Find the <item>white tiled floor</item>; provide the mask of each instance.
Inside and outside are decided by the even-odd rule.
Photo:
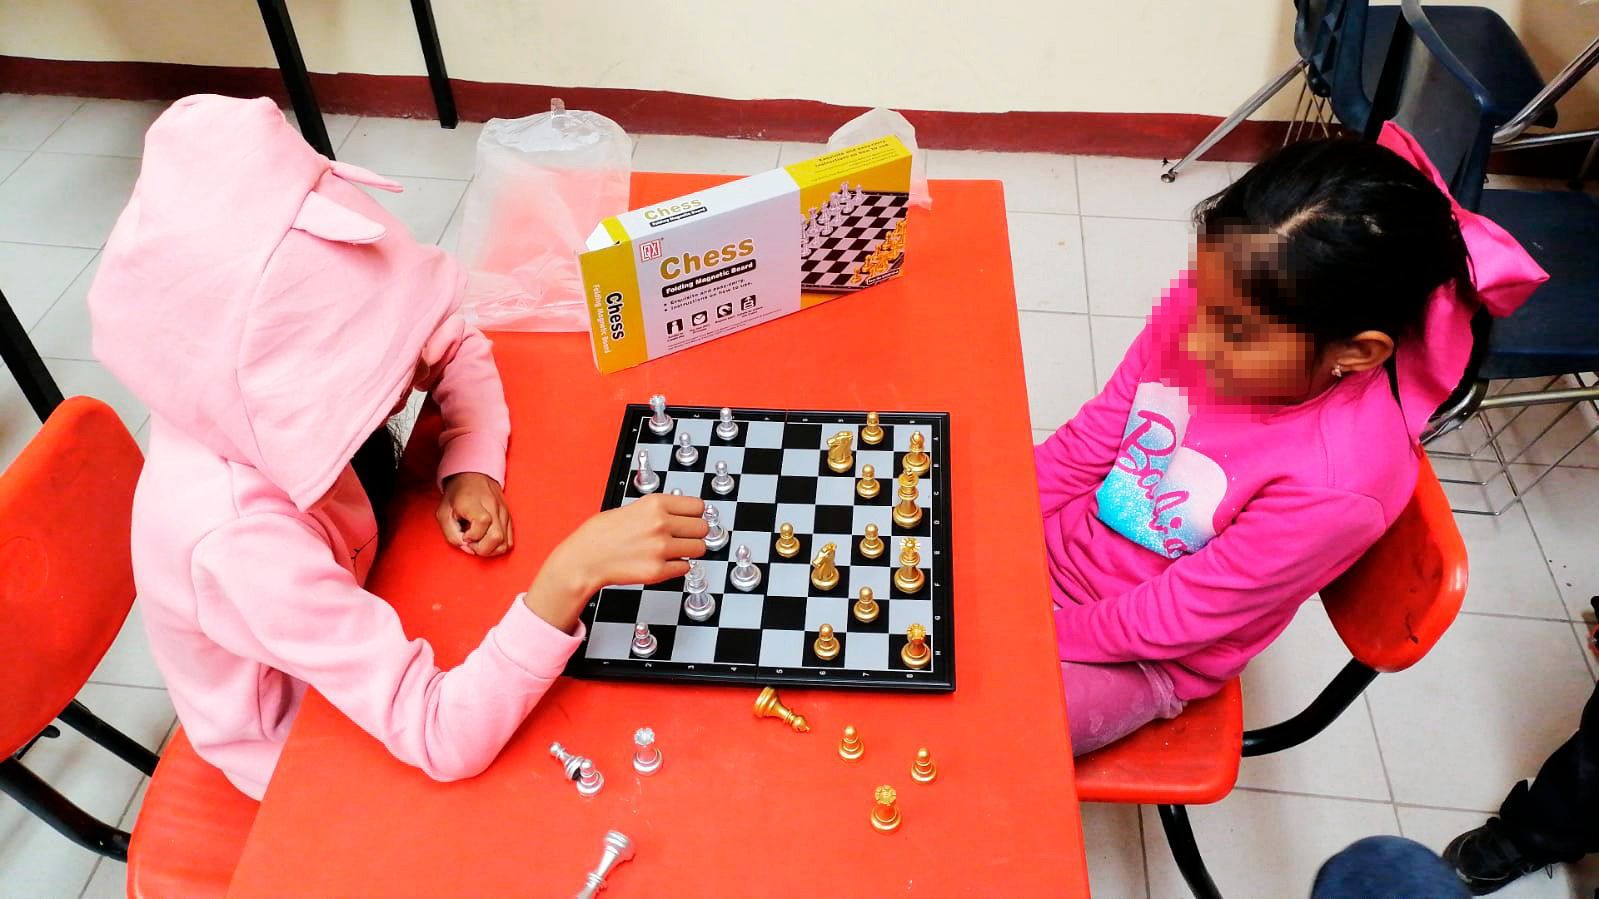
[[[1319,863],[1361,835],[1402,832],[1439,849],[1452,835],[1479,822],[1516,779],[1533,775],[1543,757],[1569,735],[1599,667],[1582,646],[1588,597],[1599,592],[1599,557],[1591,498],[1599,495],[1599,450],[1588,446],[1533,493],[1526,507],[1496,520],[1465,518],[1461,525],[1473,557],[1472,586],[1463,615],[1435,652],[1410,672],[1385,676],[1328,731],[1300,749],[1243,764],[1239,788],[1224,803],[1192,811],[1199,840],[1222,888],[1231,896],[1304,895]],[[1237,164],[1200,164],[1171,186],[1158,182],[1159,165],[1149,160],[934,151],[927,156],[931,178],[996,177],[1004,181],[1035,441],[1063,423],[1113,371],[1155,297],[1188,258],[1191,206],[1240,174]],[[67,392],[87,392],[109,400],[138,435],[144,435],[148,413],[91,357],[84,300],[98,252],[132,185],[150,104],[0,95],[0,283]],[[376,196],[421,238],[453,247],[479,126],[446,132],[427,122],[330,116],[327,127],[342,158],[403,181],[408,193]],[[78,849],[0,799],[0,896],[120,896],[125,868]],[[1095,894],[1108,897],[1185,896],[1153,810],[1091,805],[1083,810]],[[1245,675],[1248,724],[1257,725],[1295,712],[1345,659],[1318,603],[1311,602]],[[145,646],[137,611],[82,695],[85,702],[151,746],[170,732],[173,713]],[[140,777],[72,734],[31,751],[26,762],[106,820],[130,827],[142,795]],[[749,173],[817,154],[819,146],[644,135],[637,140],[636,169]],[[12,459],[37,426],[13,383],[0,377],[0,466]],[[1528,879],[1507,895],[1566,897],[1599,884],[1599,863]]]

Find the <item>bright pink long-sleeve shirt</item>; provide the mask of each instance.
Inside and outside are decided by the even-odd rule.
[[[509,418],[488,340],[455,314],[464,280],[454,262],[436,248],[421,245],[355,184],[394,186],[366,171],[331,163],[307,147],[271,102],[201,97],[178,102],[150,129],[139,182],[109,241],[89,301],[97,356],[153,410],[150,445],[134,501],[131,550],[138,597],[153,654],[192,745],[248,796],[262,797],[308,685],[404,761],[443,781],[472,776],[490,763],[559,674],[581,639],[541,621],[518,597],[481,597],[508,610],[463,663],[442,671],[426,641],[407,637],[391,605],[362,588],[378,547],[375,514],[348,460],[413,387],[429,391],[444,417],[438,478],[472,470],[504,482]]]
[[[1405,508],[1414,487],[1417,453],[1383,369],[1346,377],[1321,395],[1291,407],[1248,410],[1193,402],[1183,384],[1177,339],[1196,300],[1191,280],[1177,283],[1100,394],[1035,451],[1060,658],[1080,662],[1150,662],[1168,673],[1181,700],[1211,695],[1283,631],[1300,604],[1353,563]]]

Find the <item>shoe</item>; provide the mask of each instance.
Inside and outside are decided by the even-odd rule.
[[[1506,828],[1499,818],[1495,817],[1482,826],[1456,837],[1444,851],[1443,856],[1474,896],[1490,894],[1506,886],[1524,875],[1548,866],[1554,861],[1527,856],[1511,839]]]

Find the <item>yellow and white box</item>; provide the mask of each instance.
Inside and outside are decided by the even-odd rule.
[[[603,373],[627,368],[899,276],[904,259],[911,155],[895,137],[886,137],[606,219],[596,229],[580,257],[596,364]]]

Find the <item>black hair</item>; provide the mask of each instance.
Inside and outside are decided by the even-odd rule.
[[[1348,138],[1329,138],[1292,143],[1257,164],[1232,185],[1198,205],[1193,216],[1202,242],[1221,246],[1233,262],[1243,294],[1257,309],[1311,336],[1319,347],[1371,330],[1382,331],[1398,341],[1419,331],[1430,295],[1447,282],[1471,296],[1469,256],[1447,196],[1421,172],[1398,155],[1374,143]]]
[[[354,454],[351,464],[368,498],[378,525],[380,540],[388,536],[386,510],[398,487],[399,460],[403,447],[397,434],[392,430],[389,422],[386,421],[367,437]]]

